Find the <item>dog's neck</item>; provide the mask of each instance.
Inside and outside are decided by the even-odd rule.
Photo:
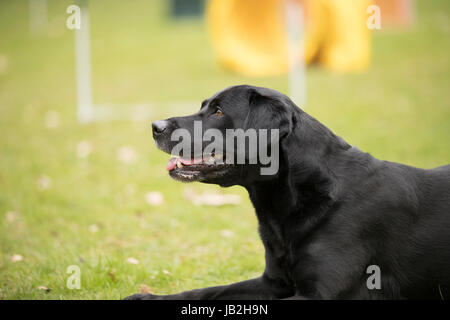
[[[314,215],[316,219],[321,213],[334,204],[336,194],[335,185],[338,168],[333,167],[334,162],[339,162],[336,158],[351,148],[344,140],[334,134],[327,128],[304,112],[299,112],[297,116],[297,123],[292,133],[285,137],[281,144],[279,173],[271,179],[254,182],[245,186],[248,191],[260,222],[268,220],[289,223],[306,221],[309,216]]]

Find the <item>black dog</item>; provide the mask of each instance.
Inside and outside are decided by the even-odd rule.
[[[391,299],[450,299],[450,165],[430,170],[420,169],[396,163],[378,160],[350,145],[296,106],[289,98],[273,90],[249,86],[235,86],[220,92],[203,102],[200,112],[190,116],[170,119],[153,123],[153,136],[159,148],[170,153],[175,143],[171,141],[171,132],[180,127],[192,132],[195,120],[202,121],[203,129],[216,128],[223,132],[228,128],[279,129],[279,169],[275,175],[264,175],[260,173],[261,164],[235,164],[195,161],[195,154],[183,154],[181,164],[172,159],[168,166],[171,177],[184,181],[199,181],[223,186],[240,185],[247,188],[259,222],[259,232],[265,248],[266,268],[261,277],[229,285],[194,290],[172,295],[159,296],[148,294],[132,295],[129,299]]]

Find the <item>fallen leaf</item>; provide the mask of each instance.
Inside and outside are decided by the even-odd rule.
[[[153,206],[158,206],[164,203],[164,199],[163,195],[159,192],[155,191],[152,192],[150,192],[146,193],[145,198],[147,203]]]
[[[113,282],[117,282],[117,278],[115,274],[115,270],[111,270],[108,274],[111,279]]]
[[[139,261],[136,259],[132,257],[131,257],[127,259],[127,262],[131,264],[135,264],[135,265],[139,264]]]
[[[59,127],[60,123],[60,116],[58,112],[54,110],[48,110],[45,116],[45,126],[50,129],[53,129]]]
[[[50,292],[52,290],[50,288],[43,286],[39,286],[38,288],[39,290],[43,290],[47,292]]]
[[[10,223],[15,221],[16,220],[18,215],[17,212],[12,211],[8,211],[6,214],[6,221]]]
[[[150,287],[144,284],[141,284],[139,288],[139,292],[142,294],[151,294],[153,293],[150,288]]]
[[[41,175],[38,179],[37,182],[37,186],[38,190],[43,191],[49,189],[51,186],[52,182],[51,178],[45,175]]]
[[[95,224],[91,225],[88,228],[89,232],[93,233],[94,234],[98,232],[99,230],[98,226]]]
[[[221,236],[226,238],[230,238],[231,237],[234,235],[233,231],[229,230],[222,230],[220,233]]]
[[[240,196],[232,194],[210,193],[205,192],[198,194],[194,190],[190,189],[186,189],[184,194],[185,198],[192,202],[195,205],[215,206],[232,205],[238,205],[241,201]]]
[[[91,153],[92,151],[92,146],[91,142],[87,141],[80,141],[77,145],[77,157],[81,159],[87,158]]]
[[[14,262],[18,262],[23,260],[23,257],[19,254],[13,254],[15,255],[11,256],[11,261]]]

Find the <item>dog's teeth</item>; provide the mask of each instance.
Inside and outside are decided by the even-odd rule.
[[[182,168],[183,166],[183,165],[179,159],[177,162],[177,166],[178,168]]]
[[[214,158],[220,160],[223,158],[223,155],[221,154],[216,154],[215,153]]]

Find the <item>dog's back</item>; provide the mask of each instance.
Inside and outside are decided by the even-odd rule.
[[[402,269],[398,275],[398,279],[402,279],[404,288],[401,290],[410,298],[450,298],[450,252],[449,248],[450,242],[450,165],[427,170],[401,166],[410,168],[409,173],[414,179],[413,189],[417,200],[416,215],[412,215],[410,221],[404,226],[405,240],[402,245],[395,246],[397,250],[402,250],[396,254],[402,257]]]

